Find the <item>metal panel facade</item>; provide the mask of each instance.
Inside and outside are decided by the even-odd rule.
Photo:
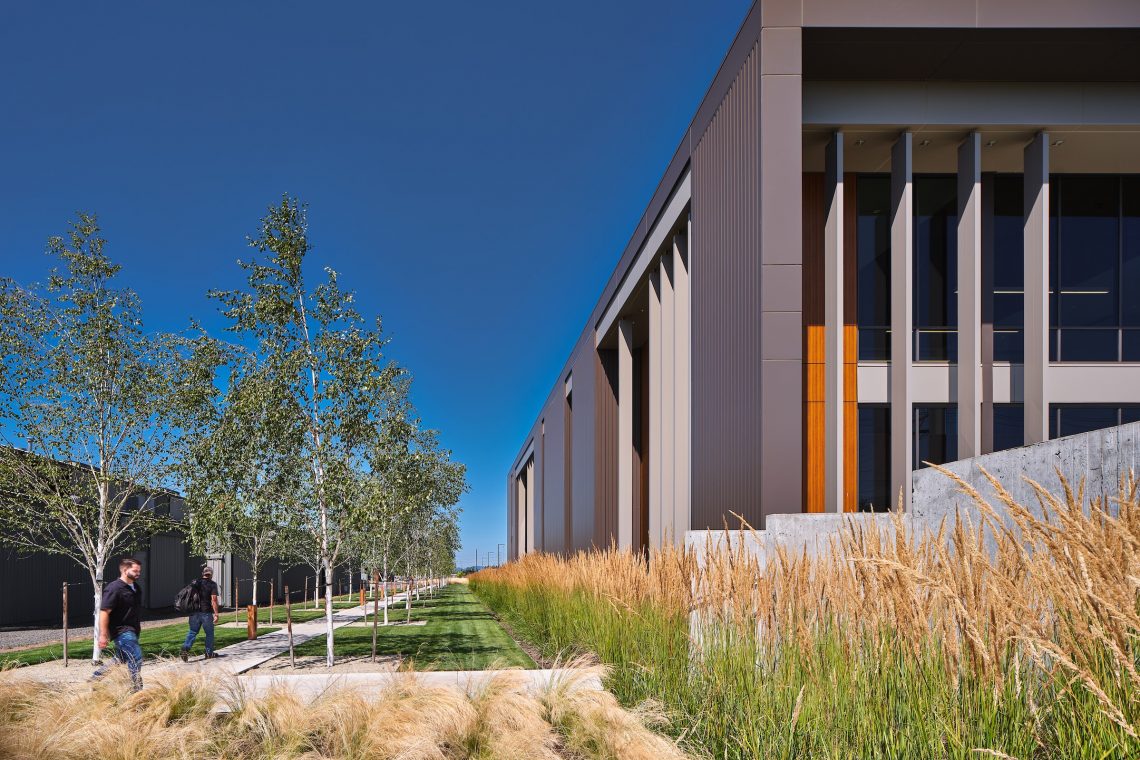
[[[753,526],[762,527],[760,503],[761,387],[760,337],[761,323],[760,232],[760,48],[756,43],[692,154],[693,192],[692,215],[693,240],[692,271],[692,529],[719,529],[727,519],[734,528],[733,512],[744,516]]]

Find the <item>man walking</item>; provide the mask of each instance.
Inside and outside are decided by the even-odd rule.
[[[142,592],[138,580],[141,575],[141,564],[132,558],[124,557],[119,562],[120,577],[105,586],[100,602],[98,646],[104,650],[112,639],[115,645],[114,661],[127,664],[135,692],[142,688],[141,667],[143,658],[139,641]],[[105,665],[96,670],[91,678],[101,678],[109,668]]]
[[[212,567],[203,566],[201,578],[193,582],[197,589],[197,609],[189,609],[189,631],[181,650],[181,658],[184,662],[188,660],[191,648],[200,630],[205,629],[205,657],[208,659],[221,656],[214,652],[214,626],[219,619],[218,586],[212,579]]]

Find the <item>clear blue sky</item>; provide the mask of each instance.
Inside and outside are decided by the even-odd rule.
[[[0,273],[27,282],[46,273],[45,242],[81,210],[97,212],[125,283],[141,293],[148,329],[178,329],[194,316],[211,328],[220,324],[206,289],[240,284],[236,262],[265,207],[287,192],[307,201],[315,264],[337,268],[365,315],[381,314],[392,340],[390,354],[416,375],[415,400],[424,418],[469,469],[470,492],[463,501],[461,565],[505,540],[505,474],[749,6],[748,0],[662,0],[556,3],[530,2],[396,2],[17,3],[0,9]]]

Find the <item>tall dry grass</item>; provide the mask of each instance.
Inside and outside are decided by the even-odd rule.
[[[1038,504],[1020,505],[997,481],[994,505],[959,480],[960,487],[973,498],[980,520],[957,519],[934,534],[913,535],[907,523],[897,517],[889,530],[852,525],[817,557],[779,551],[762,566],[745,548],[707,547],[701,563],[694,552],[665,548],[647,560],[619,551],[581,553],[569,559],[540,555],[472,576],[471,587],[521,632],[548,651],[590,651],[614,667],[610,686],[627,705],[657,697],[668,711],[671,730],[691,746],[715,757],[1095,757],[1140,757],[1140,596],[1140,508],[1135,477],[1128,477],[1114,499],[1088,499],[1065,483],[1059,495],[1033,484]]]
[[[626,712],[610,695],[562,680],[532,694],[519,672],[504,672],[491,677],[470,697],[465,690],[419,686],[410,673],[401,675],[369,699],[350,691],[329,692],[310,704],[285,686],[257,699],[244,694],[238,680],[219,682],[196,676],[165,675],[150,677],[146,689],[134,694],[123,672],[94,685],[50,686],[0,671],[0,758],[26,760],[91,760],[155,758],[282,760],[287,758],[365,760],[421,760],[657,757],[666,760],[685,757],[668,741],[653,733],[644,714]]]

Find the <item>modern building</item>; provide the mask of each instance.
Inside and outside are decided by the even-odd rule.
[[[507,475],[508,535],[511,559],[530,551],[564,552],[613,543],[637,550],[683,540],[686,531],[737,526],[737,514],[759,529],[771,514],[889,509],[910,499],[911,472],[927,461],[944,462],[1140,419],[1140,1],[1117,0],[757,0],[739,31],[613,272]]]

